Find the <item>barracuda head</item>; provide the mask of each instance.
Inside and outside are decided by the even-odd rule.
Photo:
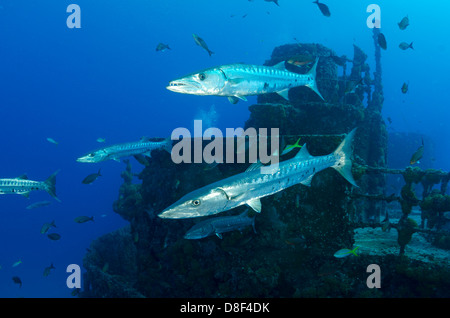
[[[219,68],[212,68],[196,73],[188,75],[178,79],[171,81],[166,88],[171,91],[185,94],[202,95],[220,95],[220,91],[222,90],[225,85],[227,79],[225,73]]]
[[[77,159],[77,162],[88,163],[97,163],[103,161],[107,159],[108,155],[104,150],[97,150],[83,156]]]
[[[189,193],[167,208],[161,213],[158,216],[162,218],[178,219],[185,218],[189,218],[205,216],[215,214],[226,210],[226,206],[228,201],[228,197],[224,191],[219,189],[207,186]]]

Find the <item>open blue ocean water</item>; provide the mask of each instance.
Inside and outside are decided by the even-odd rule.
[[[218,65],[242,62],[261,65],[270,59],[273,48],[288,43],[319,43],[334,50],[339,55],[353,56],[353,43],[369,54],[368,62],[374,71],[374,46],[371,29],[366,26],[368,4],[375,3],[381,7],[381,32],[386,35],[388,47],[382,54],[384,100],[383,117],[392,121],[387,130],[425,134],[435,143],[432,166],[421,168],[435,168],[449,171],[450,131],[448,127],[450,91],[448,87],[450,29],[447,25],[450,3],[443,1],[398,1],[324,0],[332,14],[326,18],[312,1],[278,0],[279,5],[261,0],[166,0],[162,1],[46,0],[40,1],[0,0],[0,178],[14,178],[26,173],[31,180],[44,180],[57,170],[56,193],[62,202],[58,202],[43,191],[32,192],[29,199],[19,195],[0,195],[0,297],[72,297],[66,282],[68,264],[77,264],[82,267],[83,257],[93,239],[129,224],[113,211],[112,204],[118,197],[125,164],[112,161],[95,164],[76,163],[76,158],[103,145],[139,140],[143,136],[167,138],[175,128],[184,127],[193,130],[193,119],[202,119],[210,125],[221,129],[243,127],[249,115],[248,107],[256,102],[256,97],[249,97],[247,101],[233,105],[225,98],[177,94],[165,89],[170,80],[195,71]],[[66,8],[73,3],[81,8],[81,28],[68,28],[66,21],[69,15]],[[61,238],[55,241],[40,233],[42,225],[53,220],[57,225],[48,232],[61,234]],[[192,33],[198,34],[215,53],[211,57],[193,41]],[[91,184],[81,184],[84,177],[100,169],[102,176]],[[28,210],[28,204],[45,200],[52,201],[49,206]],[[397,24],[407,14],[411,22],[406,30],[400,30]],[[397,43],[414,41],[414,50],[400,50]],[[94,217],[94,222],[76,223],[73,218],[85,215]],[[171,50],[157,52],[156,47],[160,42],[169,44]],[[43,270],[52,263],[56,269],[44,278]],[[134,173],[139,173],[143,167],[131,158]],[[405,81],[409,83],[409,92],[403,95],[400,88]],[[12,281],[13,276],[21,277],[22,287]],[[405,154],[405,168],[409,162],[410,154]],[[97,138],[105,138],[105,144],[98,143]],[[46,139],[51,137],[58,145]]]

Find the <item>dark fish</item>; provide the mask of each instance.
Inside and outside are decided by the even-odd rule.
[[[207,45],[205,41],[197,35],[195,34],[193,34],[193,37],[197,45],[198,45],[207,51],[209,55],[210,56],[215,53],[210,50]]]
[[[46,206],[50,205],[52,203],[49,201],[42,201],[38,202],[31,204],[26,207],[26,209],[33,209]]]
[[[94,217],[92,216],[93,217],[84,216],[80,216],[78,217],[77,217],[73,220],[77,223],[84,223],[90,221],[94,221]]]
[[[40,233],[43,234],[47,233],[50,228],[52,227],[56,227],[54,219],[51,223],[45,223],[42,227]]]
[[[412,165],[416,163],[419,163],[419,161],[422,157],[424,153],[424,143],[422,138],[422,144],[416,151],[412,156],[410,162],[411,166]]]
[[[278,6],[279,6],[278,1],[279,0],[264,0],[267,2],[272,2],[276,4]]]
[[[386,50],[387,48],[387,44],[386,39],[383,33],[380,33],[378,36],[378,43],[382,49]]]
[[[52,233],[47,235],[49,239],[54,240],[59,240],[61,237],[62,236],[56,233]]]
[[[409,24],[409,20],[408,16],[404,17],[398,24],[398,25],[401,30],[405,30],[406,28]]]
[[[84,184],[88,184],[93,183],[99,176],[103,176],[100,173],[101,169],[99,169],[98,173],[94,173],[87,176],[82,182]]]
[[[315,61],[316,57],[312,56],[313,55],[301,54],[297,54],[287,59],[287,61],[290,65],[291,64],[298,66],[309,64]]]
[[[51,265],[45,268],[43,274],[44,277],[46,277],[50,274],[52,269],[56,269],[55,268],[53,265],[53,263],[51,263]]]
[[[341,55],[343,56],[339,57],[335,55],[331,54],[330,56],[334,62],[336,64],[340,66],[344,66],[347,61],[351,61],[347,59],[346,55]]]
[[[401,88],[402,93],[405,94],[407,93],[409,84],[405,83],[404,82]]]
[[[158,52],[161,51],[163,52],[167,50],[167,49],[171,50],[171,49],[168,44],[160,43],[159,43],[156,48],[157,53]]]
[[[413,46],[413,42],[412,42],[409,44],[405,42],[402,42],[399,44],[399,48],[403,50],[407,50],[409,48],[414,49]]]
[[[330,17],[331,14],[329,9],[328,6],[322,3],[319,3],[319,0],[317,0],[312,3],[316,3],[318,6],[323,15],[327,17]]]
[[[21,279],[17,276],[13,276],[12,279],[15,284],[19,284],[19,287],[22,287],[22,283]]]

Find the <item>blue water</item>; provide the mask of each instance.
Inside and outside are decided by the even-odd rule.
[[[442,1],[395,1],[327,0],[332,17],[324,17],[312,1],[279,0],[280,6],[260,0],[196,0],[132,1],[104,0],[42,1],[0,0],[0,178],[16,177],[26,172],[32,180],[44,180],[54,171],[61,169],[57,177],[57,193],[62,202],[58,203],[45,192],[32,193],[29,199],[16,195],[3,195],[0,201],[0,297],[70,297],[71,290],[66,287],[66,267],[70,264],[81,264],[91,240],[128,224],[112,211],[112,204],[117,198],[124,164],[111,161],[98,164],[84,164],[76,162],[76,158],[91,150],[101,146],[95,139],[102,137],[110,144],[138,140],[141,136],[166,137],[177,127],[192,129],[194,119],[213,105],[217,114],[216,127],[242,127],[249,114],[248,107],[257,101],[251,96],[248,101],[232,105],[224,98],[191,96],[173,93],[165,89],[169,80],[211,66],[238,62],[263,64],[276,46],[294,42],[293,37],[304,43],[320,43],[332,49],[339,55],[353,56],[353,44],[359,45],[369,56],[368,62],[374,72],[372,31],[366,26],[367,6],[375,2],[381,6],[381,31],[387,36],[388,50],[382,52],[383,80],[385,98],[383,116],[392,118],[391,130],[427,134],[436,144],[434,167],[450,170],[448,155],[450,135],[448,127],[450,91],[447,86],[450,71],[447,17],[450,5]],[[66,25],[67,5],[77,3],[81,9],[81,29],[69,29]],[[63,236],[59,241],[52,241],[40,232],[41,225],[54,220],[58,228],[50,230]],[[192,33],[198,34],[216,54],[211,57],[193,42]],[[82,178],[101,169],[103,176],[90,185],[81,184]],[[25,210],[26,205],[42,200],[53,200],[50,206],[32,210]],[[76,224],[72,219],[81,215],[94,216],[95,222]],[[403,32],[396,25],[405,15],[409,15],[411,25]],[[414,42],[414,50],[401,51],[397,46],[401,41]],[[172,49],[164,52],[154,51],[159,42],[168,43]],[[48,277],[43,277],[43,271],[52,262],[56,268]],[[401,94],[400,86],[409,80],[409,93]],[[12,276],[19,276],[24,284],[21,288],[11,280]],[[138,172],[143,168],[133,159],[133,171]],[[59,142],[58,146],[48,142],[48,136]],[[19,260],[23,263],[16,267],[11,265]]]

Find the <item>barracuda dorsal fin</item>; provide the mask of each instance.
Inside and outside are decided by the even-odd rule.
[[[23,174],[18,177],[17,178],[17,179],[28,180],[28,178],[27,174]]]
[[[301,160],[305,160],[309,159],[313,157],[309,152],[307,149],[307,147],[305,143],[297,154],[296,154],[295,158]]]
[[[282,61],[273,66],[271,67],[281,70],[286,70],[285,63],[285,61]]]
[[[246,202],[247,205],[252,208],[255,212],[260,213],[261,211],[261,203],[260,199],[253,199],[251,200]]]

